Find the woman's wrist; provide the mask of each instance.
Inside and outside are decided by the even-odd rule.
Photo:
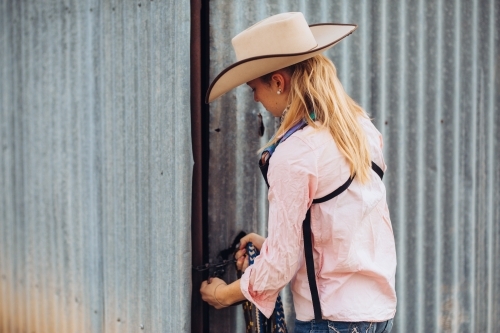
[[[220,288],[217,288],[215,296],[216,296],[216,299],[221,305],[226,307],[238,302],[246,299],[240,289],[240,280],[236,280],[236,281],[228,285],[220,286]]]
[[[221,283],[215,287],[214,292],[214,297],[218,304],[222,307],[226,307],[229,305],[226,305],[225,298],[224,289],[228,286],[224,283]],[[220,290],[222,290],[222,294],[221,292]]]

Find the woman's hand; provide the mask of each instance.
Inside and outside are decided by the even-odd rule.
[[[249,265],[249,259],[247,254],[246,253],[246,249],[244,248],[235,253],[234,257],[237,261],[236,262],[236,266],[237,270],[244,272]]]
[[[240,243],[240,249],[236,252],[234,256],[237,261],[236,264],[237,269],[243,272],[249,265],[249,259],[246,253],[246,246],[248,242],[252,242],[256,249],[260,250],[265,239],[265,238],[255,233],[251,233],[241,238]]]
[[[210,283],[207,281],[202,282],[200,290],[201,295],[203,300],[207,302],[213,306],[217,309],[221,309],[229,306],[245,299],[240,287],[240,280],[236,280],[236,281],[228,285],[222,280],[218,278],[213,278],[209,279]]]
[[[245,249],[248,242],[252,242],[255,248],[260,251],[263,244],[265,240],[265,238],[259,235],[254,233],[250,233],[243,237],[240,241],[240,250]]]
[[[221,309],[228,306],[224,302],[224,288],[227,288],[227,284],[222,280],[218,278],[209,278],[210,283],[207,281],[203,281],[201,285],[200,291],[202,299],[217,309]]]

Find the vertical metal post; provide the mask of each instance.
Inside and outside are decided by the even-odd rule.
[[[191,48],[190,52],[191,72],[191,126],[193,157],[194,163],[192,185],[192,262],[196,265],[208,260],[205,249],[207,245],[206,223],[207,217],[208,159],[208,106],[203,103],[203,95],[207,88],[208,82],[208,65],[203,66],[208,60],[208,1],[198,0],[191,0]],[[208,307],[202,300],[198,290],[204,277],[198,273],[194,273],[192,277],[193,285],[191,312],[191,332],[208,332]]]

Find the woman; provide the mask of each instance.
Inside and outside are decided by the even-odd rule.
[[[395,281],[396,257],[394,240],[382,177],[386,168],[382,153],[382,137],[363,110],[345,92],[337,77],[334,65],[321,54],[354,31],[355,25],[322,24],[309,27],[301,13],[284,13],[265,19],[236,36],[232,41],[239,61],[224,70],[213,82],[207,94],[207,102],[211,101],[238,85],[246,82],[253,92],[255,101],[261,103],[274,117],[281,117],[281,126],[261,156],[260,165],[269,188],[269,211],[268,238],[251,233],[241,240],[240,249],[235,256],[238,268],[245,271],[242,278],[228,285],[219,279],[203,282],[200,291],[204,300],[219,309],[245,299],[254,303],[267,318],[272,314],[277,296],[282,288],[290,281],[296,314],[295,332],[390,332],[396,308]],[[244,248],[249,241],[261,252],[253,265],[249,267]]]

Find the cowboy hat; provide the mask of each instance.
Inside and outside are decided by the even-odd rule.
[[[308,25],[302,13],[298,12],[290,12],[275,15],[267,18],[246,29],[232,39],[232,44],[236,54],[237,61],[225,69],[213,80],[206,94],[206,103],[209,103],[235,87],[274,71],[293,65],[325,51],[349,35],[358,27],[354,24],[345,24],[327,23]]]

